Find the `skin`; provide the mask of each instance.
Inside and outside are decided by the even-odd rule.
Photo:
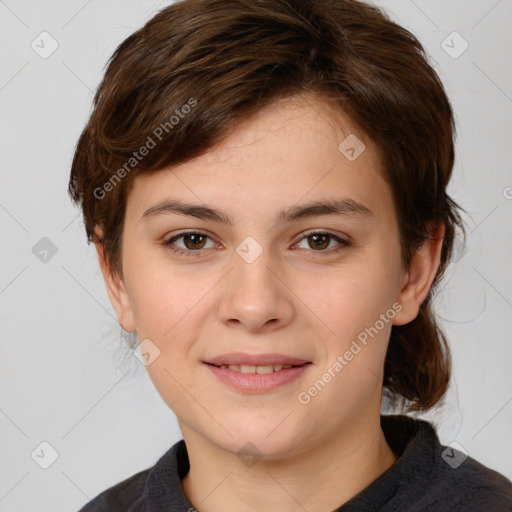
[[[122,272],[118,274],[106,265],[100,243],[95,244],[110,298],[123,329],[137,332],[139,340],[150,339],[161,353],[146,369],[161,397],[176,414],[188,450],[191,468],[182,485],[191,503],[201,512],[266,510],[323,512],[339,507],[387,470],[397,459],[380,429],[383,366],[391,327],[413,321],[430,288],[439,264],[443,227],[436,229],[437,237],[424,243],[406,272],[401,264],[398,226],[390,187],[382,177],[378,149],[348,117],[312,94],[282,99],[248,118],[215,147],[204,154],[181,165],[136,177],[128,198],[122,245]],[[313,363],[300,378],[274,391],[256,394],[233,390],[218,380],[202,361],[228,352],[275,353],[297,356]],[[396,302],[402,308],[307,405],[298,402],[298,393],[307,390],[349,347],[358,334],[374,324]],[[329,198],[350,198],[364,204],[373,215],[325,215],[275,223],[276,212],[312,201]],[[170,198],[215,207],[232,217],[234,226],[168,212],[142,219],[144,211]],[[365,150],[355,161],[349,161],[337,147],[351,133],[365,143]],[[210,236],[201,243],[180,238],[173,243],[189,253],[176,255],[165,242],[180,231],[191,229]],[[236,247],[250,235],[263,250],[251,264],[238,255]],[[320,250],[304,232],[331,233],[353,243],[346,248],[332,238],[322,238]],[[249,441],[260,458],[254,465],[245,465],[236,453]]]

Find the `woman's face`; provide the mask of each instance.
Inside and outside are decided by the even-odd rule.
[[[406,323],[416,317],[417,307],[407,289],[407,277],[401,266],[399,235],[390,187],[382,178],[377,149],[343,112],[337,114],[315,95],[280,100],[242,123],[220,144],[203,155],[181,165],[137,177],[128,197],[122,247],[123,279],[109,291],[123,328],[137,331],[150,377],[163,399],[176,414],[185,437],[192,434],[234,453],[249,442],[267,458],[298,454],[358,427],[380,412],[383,365],[392,324]]]

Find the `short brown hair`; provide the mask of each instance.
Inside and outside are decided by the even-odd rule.
[[[122,43],[113,54],[94,100],[94,110],[79,140],[73,160],[69,185],[70,196],[82,206],[88,240],[96,240],[95,227],[102,227],[101,243],[109,266],[122,277],[120,250],[127,196],[134,176],[190,160],[220,142],[240,121],[277,99],[307,92],[316,93],[336,108],[342,108],[380,149],[385,178],[392,190],[400,232],[403,267],[408,269],[414,254],[440,223],[445,226],[440,266],[432,287],[416,319],[404,326],[393,326],[385,364],[383,385],[397,403],[406,404],[409,411],[426,410],[438,403],[447,389],[451,370],[448,344],[431,308],[432,293],[450,260],[457,227],[465,230],[456,204],[446,192],[454,161],[454,124],[451,106],[437,74],[429,64],[421,44],[410,32],[393,22],[380,9],[356,0],[182,0],[164,9]],[[142,159],[133,155],[151,146],[150,139],[154,144]]]

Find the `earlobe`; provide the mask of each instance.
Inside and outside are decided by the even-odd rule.
[[[421,305],[427,296],[429,292],[439,266],[444,236],[445,228],[444,224],[440,224],[431,233],[431,237],[425,241],[415,254],[410,268],[404,275],[402,282],[398,300],[402,306],[401,311],[395,315],[393,325],[404,325],[414,320],[418,314]]]
[[[98,257],[100,267],[105,283],[108,295],[112,305],[116,313],[119,322],[122,328],[128,332],[133,332],[136,330],[132,311],[125,285],[121,277],[110,267],[105,258],[103,245],[97,236],[94,242]]]

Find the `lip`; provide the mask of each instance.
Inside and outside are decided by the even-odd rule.
[[[261,393],[270,392],[297,380],[305,373],[312,364],[311,362],[300,358],[278,354],[263,354],[253,355],[241,353],[230,353],[204,361],[203,363],[222,383],[235,390],[250,393]],[[275,372],[262,374],[252,373],[243,373],[232,370],[226,367],[220,367],[220,365],[243,365],[258,366],[281,365],[294,365],[294,367]]]
[[[233,352],[211,358],[203,362],[208,364],[217,366],[224,365],[251,365],[255,366],[282,365],[293,365],[298,366],[311,362],[306,360],[292,356],[274,353],[258,354],[250,354],[237,352]]]
[[[266,374],[262,374],[252,373],[246,374],[239,372],[205,363],[205,365],[218,379],[226,385],[238,391],[254,393],[263,393],[273,391],[287,384],[299,379],[307,370],[311,366],[310,362],[303,365]]]

